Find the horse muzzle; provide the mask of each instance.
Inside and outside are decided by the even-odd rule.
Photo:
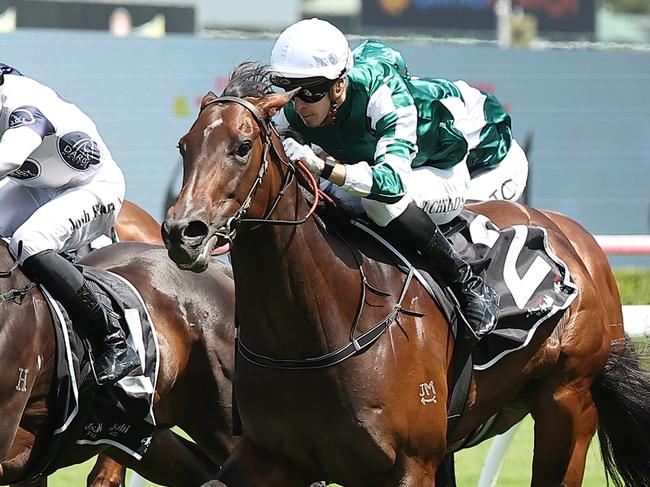
[[[162,237],[168,252],[170,259],[174,261],[178,267],[184,270],[191,270],[195,272],[201,272],[207,268],[211,254],[215,247],[219,239],[214,233],[210,235],[210,228],[208,224],[200,220],[179,220],[167,219],[162,226]]]

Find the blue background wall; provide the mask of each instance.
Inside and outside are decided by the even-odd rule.
[[[490,90],[511,110],[516,138],[523,140],[527,133],[533,133],[531,199],[532,205],[561,211],[577,219],[594,233],[650,233],[650,52],[567,50],[504,50],[488,45],[463,46],[438,43],[394,43],[403,52],[413,74],[461,79]],[[210,89],[220,92],[231,67],[244,60],[267,60],[274,40],[270,38],[201,38],[171,35],[163,39],[115,38],[103,33],[33,31],[0,35],[1,62],[13,65],[26,74],[49,84],[92,116],[127,177],[128,197],[160,218],[165,185],[171,177],[178,159],[176,142],[195,119],[199,97]]]

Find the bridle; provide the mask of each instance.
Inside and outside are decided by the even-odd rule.
[[[236,103],[247,109],[259,125],[262,134],[263,144],[262,162],[256,178],[243,203],[238,209],[214,234],[231,242],[236,234],[237,226],[241,223],[283,225],[299,225],[307,221],[314,212],[319,199],[319,192],[316,180],[309,170],[301,163],[296,166],[285,158],[283,153],[276,149],[273,140],[279,140],[279,135],[272,124],[264,118],[253,104],[242,98],[229,96],[222,96],[214,99],[204,105],[201,111],[210,105],[218,103]],[[400,312],[420,316],[420,314],[404,309],[402,305],[414,274],[412,267],[409,271],[398,300],[386,317],[360,335],[355,337],[355,332],[359,324],[366,299],[366,291],[369,290],[375,294],[387,296],[389,294],[370,285],[364,273],[361,261],[352,250],[361,276],[362,297],[353,322],[350,334],[350,341],[342,347],[332,352],[320,356],[293,360],[276,359],[256,353],[243,343],[238,332],[237,339],[237,351],[244,359],[258,366],[277,369],[310,370],[330,367],[344,361],[353,356],[362,353],[369,348],[377,341],[396,319]],[[314,196],[313,204],[306,216],[300,220],[269,220],[270,216],[276,208],[286,189],[293,180],[297,170],[306,176],[312,185]],[[283,177],[283,184],[270,209],[262,219],[243,219],[269,167],[268,155],[271,148],[281,163],[289,168]]]
[[[232,96],[220,96],[207,103],[201,108],[201,113],[210,105],[221,103],[236,103],[248,110],[260,128],[263,145],[262,162],[254,182],[243,202],[234,214],[227,219],[226,223],[216,230],[215,235],[232,244],[237,232],[238,226],[242,223],[257,225],[265,224],[278,225],[299,225],[307,221],[314,212],[318,203],[319,197],[318,185],[315,178],[302,163],[295,165],[285,157],[283,153],[276,148],[273,140],[281,140],[274,125],[260,113],[256,106],[243,98]],[[299,220],[271,220],[270,216],[277,207],[286,190],[293,181],[298,170],[309,180],[314,196],[314,200],[310,209],[305,217]],[[267,172],[269,165],[269,153],[271,149],[277,158],[288,170],[284,172],[282,185],[270,208],[262,219],[243,218],[252,203],[253,199]]]

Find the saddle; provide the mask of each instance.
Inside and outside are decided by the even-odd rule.
[[[545,229],[534,226],[516,225],[500,229],[485,216],[464,209],[460,215],[440,228],[464,260],[469,263],[476,275],[480,276],[500,295],[499,318],[497,325],[477,346],[472,352],[475,370],[487,369],[509,354],[527,345],[540,325],[553,317],[558,318],[577,296],[578,288],[573,282],[568,267],[551,251]],[[332,232],[348,240],[358,239],[373,240],[390,254],[398,266],[407,269],[412,266],[416,271],[414,275],[437,303],[456,334],[458,317],[462,312],[447,285],[438,275],[420,256],[409,249],[393,247],[383,235],[383,229],[364,219],[342,219],[340,215],[333,216],[331,210],[319,214]]]
[[[500,229],[486,217],[464,209],[461,214],[440,228],[465,261],[470,264],[475,274],[480,276],[500,294],[499,319],[493,330],[474,346],[457,341],[452,358],[449,380],[448,422],[450,432],[462,414],[469,389],[472,370],[484,370],[492,366],[509,354],[525,347],[544,323],[554,329],[565,311],[577,296],[578,289],[571,279],[569,269],[550,249],[545,229],[533,226],[517,225]],[[434,300],[445,317],[455,337],[461,337],[459,326],[467,326],[457,301],[448,287],[420,256],[409,249],[393,247],[383,235],[383,229],[364,219],[350,219],[337,210],[328,209],[319,213],[328,230],[348,241],[372,239],[386,251],[406,274],[413,273]]]
[[[56,370],[53,387],[55,397],[52,412],[54,420],[53,438],[39,465],[31,470],[45,476],[58,468],[57,455],[74,445],[95,445],[106,444],[118,448],[139,460],[149,446],[156,424],[153,412],[153,401],[159,363],[159,351],[153,323],[140,295],[134,286],[124,278],[110,272],[83,266],[82,271],[86,279],[109,296],[113,311],[120,316],[120,323],[127,336],[127,343],[136,350],[141,360],[143,373],[139,375],[129,375],[114,384],[100,387],[95,384],[90,361],[90,346],[87,339],[82,334],[83,326],[73,326],[65,309],[42,288],[53,317],[57,347],[56,360]]]

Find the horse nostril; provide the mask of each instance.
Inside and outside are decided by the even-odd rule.
[[[183,236],[187,238],[206,237],[208,234],[209,229],[207,225],[203,222],[198,220],[194,220],[189,223],[183,230]]]
[[[166,221],[164,221],[161,226],[161,235],[164,242],[168,242],[169,240],[169,228]]]

